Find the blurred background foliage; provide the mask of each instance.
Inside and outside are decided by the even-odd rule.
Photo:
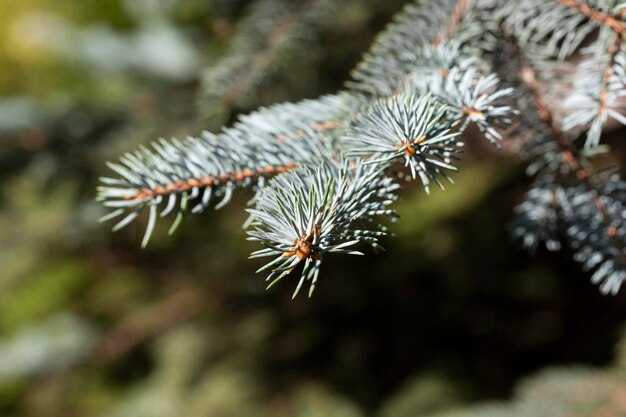
[[[516,158],[470,147],[456,185],[428,197],[416,187],[407,188],[397,208],[403,218],[380,256],[329,258],[315,298],[291,300],[291,291],[282,287],[266,292],[252,261],[243,262],[253,248],[241,232],[246,198],[241,195],[230,209],[188,219],[172,238],[161,227],[147,250],[139,250],[142,224],[114,234],[96,221],[103,211],[93,200],[97,177],[106,172],[104,162],[155,138],[191,135],[231,122],[236,114],[264,105],[337,91],[375,35],[401,6],[402,1],[248,0],[0,0],[0,416],[194,417],[199,416],[504,416],[620,416],[626,414],[626,343],[619,336],[626,319],[626,296],[602,297],[567,254],[539,253],[531,259],[511,240],[505,228],[526,181]]]

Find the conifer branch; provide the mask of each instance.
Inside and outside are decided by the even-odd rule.
[[[550,251],[559,249],[562,226],[577,261],[593,271],[592,279],[605,292],[616,293],[626,276],[626,184],[612,172],[596,170],[568,134],[568,129],[589,124],[587,145],[596,145],[608,116],[626,123],[626,119],[615,108],[619,97],[626,96],[626,55],[623,50],[624,36],[623,7],[597,2],[594,7],[577,0],[526,0],[440,0],[408,5],[379,37],[353,73],[346,92],[318,99],[273,106],[239,118],[237,122],[217,135],[205,133],[199,138],[164,141],[121,158],[121,164],[111,166],[121,177],[104,179],[98,195],[105,205],[117,209],[105,218],[122,217],[116,228],[129,224],[145,207],[150,211],[144,246],[155,226],[158,205],[166,205],[161,216],[177,210],[176,227],[193,199],[192,214],[204,210],[218,196],[217,209],[228,202],[235,188],[250,187],[256,192],[250,211],[249,238],[266,246],[251,256],[273,258],[260,271],[269,271],[270,286],[301,268],[295,295],[307,281],[312,292],[316,284],[322,260],[326,253],[356,253],[350,248],[362,241],[376,247],[378,238],[388,233],[377,217],[396,218],[389,206],[397,197],[389,166],[402,160],[414,179],[419,178],[427,192],[432,182],[443,188],[442,179],[449,180],[463,146],[465,130],[471,123],[491,142],[498,145],[518,113],[527,138],[522,154],[529,163],[527,172],[536,177],[524,201],[518,208],[519,219],[512,233],[532,250],[543,240]],[[588,103],[559,122],[538,79],[538,68],[547,78],[553,74],[554,64],[581,50],[584,63],[580,80],[571,83],[573,103]],[[514,40],[520,61],[502,56],[503,38]],[[600,26],[593,56],[580,45]],[[524,105],[519,93],[527,91],[534,105]],[[521,113],[510,103],[514,98],[521,104]]]
[[[591,148],[598,146],[603,129],[610,117],[625,125],[626,119],[624,115],[624,106],[621,99],[626,95],[626,78],[625,73],[626,58],[623,51],[624,43],[624,32],[613,32],[608,30],[599,36],[588,59],[581,64],[576,74],[574,93],[566,101],[567,106],[576,110],[563,119],[563,129],[569,130],[575,127],[588,127],[585,146]]]
[[[580,157],[571,142],[560,128],[554,117],[545,97],[537,80],[534,69],[524,60],[522,55],[522,65],[520,71],[520,78],[532,94],[539,117],[545,124],[551,133],[550,137],[556,142],[561,153],[562,160],[582,186],[585,193],[581,193],[575,186],[565,193],[566,198],[560,200],[561,207],[572,204],[585,204],[587,197],[591,204],[587,206],[596,211],[599,215],[601,226],[601,233],[608,237],[608,241],[616,250],[616,260],[619,265],[612,265],[613,270],[607,269],[606,264],[599,270],[607,276],[603,290],[615,293],[626,278],[626,243],[623,226],[622,212],[609,209],[605,202],[609,197],[603,188],[607,185],[597,185],[598,181],[594,180],[593,172],[584,158]],[[575,246],[582,246],[586,249],[585,244],[577,241],[577,232],[571,237]],[[543,202],[551,205],[556,202],[556,194]],[[582,224],[578,226],[570,226],[569,231],[573,229],[578,230],[586,225]],[[579,215],[574,207],[570,216],[574,218]],[[582,221],[586,223],[591,219],[583,217]],[[569,204],[568,199],[577,202]],[[585,232],[583,240],[588,238]],[[618,199],[615,203],[622,204]],[[549,212],[547,207],[542,210]],[[585,263],[588,259],[582,259]],[[590,233],[594,233],[593,229]]]
[[[557,123],[538,82],[535,71],[527,61],[522,64],[520,71],[520,78],[528,89],[532,94],[539,118],[543,121],[550,131],[562,154],[563,160],[576,175],[580,179],[589,177],[589,173],[577,156],[571,143]]]
[[[186,213],[196,214],[203,211],[219,198],[214,208],[220,208],[229,202],[236,188],[249,187],[262,187],[267,178],[284,173],[297,167],[316,163],[320,157],[332,154],[333,138],[326,135],[338,126],[340,121],[352,113],[357,102],[348,95],[324,96],[317,100],[305,100],[296,104],[287,103],[266,108],[242,117],[234,126],[217,135],[205,132],[201,138],[188,138],[184,140],[161,141],[154,144],[152,149],[144,148],[121,157],[120,164],[109,164],[110,168],[118,174],[120,178],[102,178],[97,199],[114,210],[102,218],[102,222],[121,217],[113,230],[119,230],[137,218],[143,209],[149,209],[150,214],[142,246],[147,245],[156,223],[158,206],[163,206],[160,217],[176,212],[176,218],[169,233],[174,232]]]

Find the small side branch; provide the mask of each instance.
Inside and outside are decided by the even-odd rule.
[[[557,2],[565,6],[572,8],[576,10],[598,24],[608,27],[615,32],[623,36],[626,32],[626,24],[621,20],[619,16],[615,16],[605,13],[590,6],[581,0],[554,0]]]
[[[603,75],[602,84],[602,89],[599,95],[599,99],[600,101],[598,109],[598,115],[604,111],[609,94],[610,82],[611,77],[614,73],[614,67],[616,63],[616,59],[618,54],[621,50],[624,39],[624,32],[616,32],[614,41],[609,48],[609,61]]]

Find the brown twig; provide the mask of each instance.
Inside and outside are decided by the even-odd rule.
[[[436,36],[433,42],[433,46],[437,46],[441,44],[444,40],[451,38],[453,36],[472,3],[472,0],[458,0],[454,7],[449,21],[445,28]]]
[[[563,5],[574,9],[598,24],[609,27],[613,31],[622,35],[626,34],[626,23],[622,21],[620,17],[605,13],[590,6],[581,0],[554,0]]]
[[[600,103],[598,109],[598,114],[602,113],[605,107],[609,92],[609,88],[610,78],[614,73],[613,68],[616,62],[616,57],[620,50],[621,50],[624,38],[624,34],[620,32],[616,33],[614,41],[611,45],[609,49],[609,61],[603,75],[602,84],[603,86],[599,96]]]

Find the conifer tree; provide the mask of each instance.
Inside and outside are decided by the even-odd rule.
[[[295,295],[307,283],[309,296],[315,287],[324,258],[332,253],[357,255],[362,244],[377,247],[379,238],[390,233],[389,223],[397,221],[393,209],[397,189],[418,179],[427,194],[434,185],[443,188],[453,181],[464,144],[476,136],[467,134],[470,126],[495,147],[514,137],[532,182],[523,202],[517,208],[512,233],[530,251],[542,244],[552,251],[568,245],[603,293],[615,294],[626,277],[626,187],[616,167],[603,165],[598,155],[609,151],[602,138],[609,124],[626,124],[622,100],[626,92],[626,3],[616,0],[421,0],[408,4],[377,38],[340,92],[315,99],[274,105],[240,117],[234,124],[216,133],[205,132],[199,137],[156,141],[152,146],[128,153],[109,165],[116,175],[102,179],[97,198],[113,210],[103,220],[116,220],[115,231],[127,225],[145,211],[148,218],[143,245],[147,245],[159,217],[174,216],[171,232],[176,229],[185,215],[225,206],[239,187],[253,191],[247,225],[249,238],[261,246],[252,256],[270,259],[262,269],[271,285],[286,277],[295,277]],[[218,91],[227,75],[221,74],[214,88]]]

